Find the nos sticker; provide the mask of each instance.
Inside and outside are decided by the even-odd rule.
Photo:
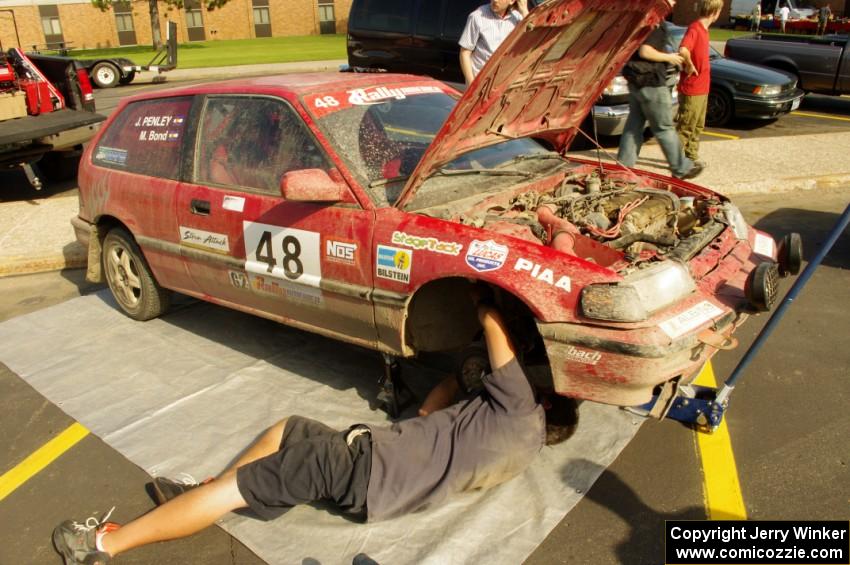
[[[378,277],[404,283],[410,283],[410,273],[412,265],[413,251],[382,245],[378,245],[377,250],[376,274]]]
[[[182,244],[186,245],[210,250],[222,253],[229,253],[229,247],[228,236],[225,234],[220,234],[197,229],[180,226],[180,240]]]
[[[680,336],[697,327],[723,314],[723,310],[708,301],[702,301],[684,312],[674,317],[659,324],[662,330],[672,339]]]
[[[502,267],[506,260],[508,255],[508,247],[496,243],[492,240],[483,241],[473,240],[470,245],[466,254],[466,262],[470,267],[479,272],[483,272],[496,270]]]
[[[320,242],[320,233],[245,221],[243,225],[244,240],[246,259],[245,269],[249,272],[292,281],[301,284],[318,288],[321,281]]]

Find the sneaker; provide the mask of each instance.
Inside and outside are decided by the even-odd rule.
[[[153,481],[153,486],[157,503],[160,505],[182,494],[198,487],[211,481],[211,478],[206,480],[202,483],[198,483],[191,475],[183,473],[179,480],[174,480],[163,477],[156,477]]]
[[[680,175],[675,175],[673,176],[681,180],[687,180],[692,179],[698,176],[704,170],[704,165],[699,161],[693,163],[692,167],[686,172]]]
[[[53,532],[53,543],[55,548],[63,557],[65,565],[104,565],[110,562],[111,557],[107,552],[97,549],[97,540],[104,535],[120,528],[119,524],[106,521],[114,509],[114,506],[104,517],[99,520],[94,517],[90,517],[83,524],[70,520],[66,520],[56,527]]]

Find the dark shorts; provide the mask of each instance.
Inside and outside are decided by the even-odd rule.
[[[351,430],[366,427],[357,425],[343,431],[337,431],[320,422],[295,415],[288,419],[284,429],[280,449],[272,454],[237,469],[237,484],[241,494],[251,509],[264,519],[276,518],[293,506],[320,500],[331,500],[343,511],[365,519],[367,487],[371,470],[371,436],[367,433],[358,436],[347,443],[346,438]]]

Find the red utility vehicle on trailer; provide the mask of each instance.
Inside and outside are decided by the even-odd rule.
[[[86,69],[71,58],[22,53],[17,47],[4,52],[0,49],[0,168],[10,169],[21,168],[34,188],[39,189],[42,184],[39,171],[52,180],[63,180],[75,177],[83,143],[92,137],[105,117],[96,113],[92,89]]]

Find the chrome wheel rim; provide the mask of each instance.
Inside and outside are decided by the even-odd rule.
[[[137,265],[128,249],[121,245],[115,244],[109,247],[107,255],[107,275],[115,297],[125,306],[131,309],[137,308],[141,300],[141,282]]]

